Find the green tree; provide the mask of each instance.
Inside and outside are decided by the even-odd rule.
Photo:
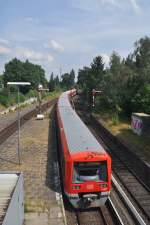
[[[58,86],[59,88],[60,84],[60,83],[58,75],[57,75],[54,80],[55,80],[55,86]]]
[[[4,84],[4,79],[3,75],[0,75],[0,92],[3,88]]]
[[[103,75],[104,69],[104,65],[102,56],[96,56],[93,60],[93,62],[91,64],[91,69],[93,73],[96,73],[94,74],[98,76]]]
[[[54,78],[55,89],[58,89],[56,90],[60,89],[60,81],[58,75]]]
[[[70,85],[73,86],[74,86],[75,82],[75,71],[72,69],[70,73]]]
[[[145,85],[139,90],[138,91],[135,95],[133,99],[132,100],[132,107],[133,111],[140,112],[142,111],[146,113],[150,114],[150,84],[147,84]]]
[[[65,89],[69,89],[70,87],[70,74],[68,73],[66,73],[62,75],[61,78],[62,79],[61,82],[61,87]]]
[[[6,64],[5,65],[4,78],[4,82],[5,86],[7,86],[7,82],[10,81],[31,82],[31,87],[27,86],[25,86],[21,87],[21,92],[25,93],[28,92],[29,88],[36,89],[39,83],[46,87],[47,83],[45,76],[45,72],[43,68],[39,65],[37,65],[30,63],[27,59],[26,62],[22,62],[19,60],[15,58]]]
[[[104,69],[104,65],[103,60],[101,56],[98,56],[94,58],[90,66],[91,67],[84,67],[78,71],[78,80],[77,85],[78,83],[79,87],[83,89],[85,94],[86,95],[90,105],[91,105],[92,97],[92,89],[95,89],[102,90],[104,76],[105,72]]]
[[[73,69],[72,69],[70,73],[66,73],[61,76],[62,81],[61,82],[61,87],[65,89],[69,89],[74,87],[75,81],[74,82],[75,77],[75,73]]]
[[[149,37],[146,37],[142,38],[136,42],[135,43],[135,49],[133,55],[133,56],[135,60],[136,67],[139,69],[147,67],[150,63],[150,39]]]
[[[87,99],[90,105],[91,103],[91,93],[93,88],[94,90],[95,86],[94,77],[92,73],[91,68],[87,67],[83,67],[83,69],[80,69],[78,72],[78,80],[77,85],[78,83],[79,88],[82,88]]]
[[[55,87],[55,82],[53,72],[52,72],[50,77],[49,84],[49,90],[50,92],[54,91]]]
[[[122,64],[122,62],[121,58],[117,52],[113,52],[110,58],[110,72],[115,76],[117,76],[120,72]]]
[[[90,93],[93,88],[103,91],[103,95],[97,98],[97,106],[99,106],[113,109],[116,113],[123,112],[127,115],[130,115],[134,110],[138,111],[149,112],[149,100],[150,70],[150,37],[144,37],[135,43],[134,47],[134,51],[127,56],[127,58],[123,59],[115,52],[113,52],[110,58],[110,63],[109,68],[105,69],[104,68],[102,57],[100,56],[94,58],[92,64],[91,62],[91,67],[83,67],[83,69],[79,69],[78,75],[78,79],[77,83],[79,87],[83,89],[85,93]]]

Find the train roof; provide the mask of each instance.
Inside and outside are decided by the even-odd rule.
[[[70,110],[72,108],[68,97],[69,93],[69,91],[65,91],[67,92],[62,93],[58,101],[58,105],[60,109],[61,108],[64,107],[69,109]]]
[[[70,152],[73,153],[89,151],[101,153],[105,154],[106,152],[86,126],[82,121],[75,111],[72,107],[70,103],[68,95],[69,95],[69,92],[64,92],[60,97],[58,102],[58,106],[60,115],[64,130],[67,142],[69,149]]]
[[[13,192],[17,183],[18,177],[18,175],[16,174],[11,174],[1,173],[0,176],[0,225],[2,221],[6,214],[7,209],[11,199],[12,195]]]

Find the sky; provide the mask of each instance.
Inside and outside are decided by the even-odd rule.
[[[134,42],[145,36],[150,36],[150,0],[4,0],[0,0],[0,75],[4,70],[4,65],[15,57],[23,61],[27,59],[35,64],[39,64],[45,69],[48,80],[52,71],[57,74],[68,72],[73,68],[77,71],[84,66],[89,66],[95,56],[99,55],[103,56],[103,60],[106,66],[109,64],[109,59],[112,52],[115,51],[122,57],[126,57],[134,48]]]

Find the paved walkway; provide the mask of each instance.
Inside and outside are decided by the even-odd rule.
[[[59,179],[57,158],[56,143],[56,139],[54,129],[54,123],[52,117],[49,120],[48,116],[43,120],[39,121],[34,118],[27,122],[21,129],[21,152],[22,150],[21,159],[22,162],[20,166],[16,163],[18,162],[17,155],[17,133],[8,138],[6,142],[0,145],[0,171],[23,171],[24,175],[25,199],[25,225],[64,225],[65,223],[64,213],[60,191],[60,186]]]

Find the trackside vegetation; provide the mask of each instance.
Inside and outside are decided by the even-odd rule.
[[[43,97],[47,99],[57,97],[61,92],[75,87],[83,91],[84,98],[83,105],[86,103],[91,111],[98,119],[102,119],[108,129],[124,141],[138,150],[140,148],[145,151],[145,155],[150,156],[150,139],[146,137],[140,137],[132,133],[130,125],[131,112],[142,112],[150,114],[150,37],[146,36],[135,42],[133,50],[127,57],[123,58],[115,51],[111,53],[109,64],[106,66],[101,55],[96,56],[89,65],[79,69],[77,77],[77,82],[75,82],[75,72],[73,69],[69,72],[59,75],[52,72],[47,81],[44,69],[39,65],[33,64],[27,60],[23,62],[15,58],[5,64],[4,73],[0,77],[0,110],[16,103],[17,99],[17,91],[15,87],[7,87],[7,81],[27,81],[31,82],[31,86],[21,88],[20,100],[23,101],[28,98],[37,96],[37,88],[38,84],[42,84],[44,88],[48,88],[49,92],[44,93]],[[92,89],[100,90],[102,93],[95,98],[95,108],[92,107]]]
[[[132,112],[139,112],[150,113],[150,37],[145,37],[135,42],[133,51],[126,58],[122,58],[117,52],[112,52],[109,64],[106,68],[103,61],[103,57],[99,55],[95,57],[89,66],[85,66],[78,71],[77,83],[75,83],[75,73],[73,69],[68,73],[63,73],[61,77],[57,74],[51,74],[48,82],[46,78],[44,69],[40,66],[32,63],[27,60],[24,63],[16,58],[5,64],[5,68],[4,72],[0,78],[0,83],[4,84],[4,88],[0,90],[0,104],[7,106],[14,104],[16,101],[16,91],[14,87],[7,87],[7,81],[27,81],[31,82],[31,86],[21,87],[21,102],[27,97],[37,95],[36,91],[38,84],[42,84],[45,88],[49,88],[49,92],[71,89],[69,88],[76,87],[83,90],[85,96],[89,106],[91,106],[92,101],[91,94],[93,89],[102,91],[101,95],[96,97],[96,102],[94,111],[98,112],[103,110],[112,112],[112,120],[116,124],[120,116],[130,117]]]
[[[130,116],[132,112],[139,112],[150,113],[150,37],[144,37],[137,41],[134,45],[134,51],[129,54],[126,58],[121,58],[119,54],[115,52],[112,53],[110,59],[109,66],[105,69],[102,56],[98,56],[94,58],[90,66],[86,66],[79,70],[78,77],[78,84],[79,88],[83,89],[87,100],[90,106],[91,104],[91,93],[93,88],[102,91],[102,95],[96,98],[96,104],[95,111],[107,110],[111,110],[114,114],[114,122],[118,116],[122,114],[126,116]]]
[[[112,52],[110,59],[109,65],[105,67],[103,62],[103,58],[100,56],[95,57],[91,63],[90,66],[86,66],[79,70],[78,77],[78,87],[83,90],[90,109],[94,116],[104,124],[108,129],[122,141],[128,145],[130,149],[137,153],[138,155],[147,160],[150,160],[150,138],[146,136],[139,136],[133,133],[131,129],[131,116],[132,112],[142,112],[150,114],[150,37],[144,37],[134,43],[134,50],[126,58],[122,58],[117,52]],[[92,89],[94,89],[102,91],[101,95],[95,98],[95,106],[96,107],[92,108],[92,101],[91,97]]]
[[[25,82],[27,81],[31,83],[31,86],[24,86],[20,87],[20,101],[22,102],[29,98],[30,97],[37,97],[37,88],[39,84],[42,84],[44,88],[48,88],[50,92],[43,92],[42,97],[45,98],[52,98],[57,97],[59,93],[60,95],[61,90],[66,90],[72,88],[74,85],[75,73],[73,69],[68,73],[62,74],[62,76],[61,77],[56,74],[54,76],[53,72],[50,76],[49,82],[46,78],[44,69],[39,65],[34,64],[30,62],[27,59],[24,63],[16,58],[12,59],[12,60],[5,64],[5,68],[4,72],[0,77],[0,109],[3,109],[3,107],[7,107],[13,105],[17,102],[17,89],[13,86],[7,86],[7,82],[14,81],[21,81]]]

